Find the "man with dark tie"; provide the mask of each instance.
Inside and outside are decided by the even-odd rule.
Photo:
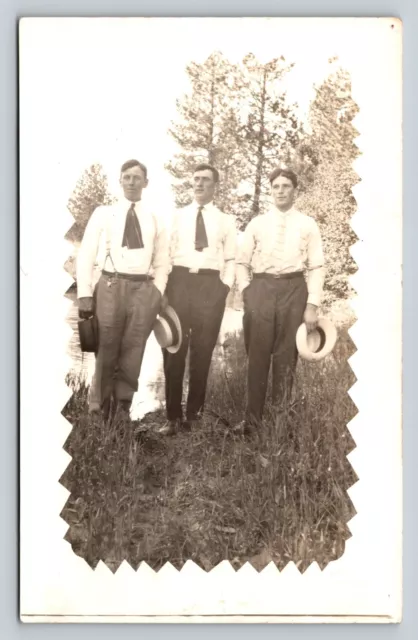
[[[180,429],[188,430],[196,426],[204,408],[207,381],[213,352],[221,326],[227,296],[235,278],[236,231],[235,219],[219,210],[213,202],[215,192],[219,177],[218,170],[207,163],[196,166],[193,177],[194,200],[192,204],[177,211],[174,216],[170,243],[171,271],[168,278],[166,294],[170,305],[176,310],[182,326],[183,342],[177,354],[163,351],[165,380],[167,423],[160,431],[167,435],[173,435]],[[189,348],[189,384],[185,420],[182,408],[183,380],[187,353]]]
[[[121,166],[120,181],[124,196],[113,205],[97,207],[88,222],[77,258],[77,293],[80,318],[87,318],[96,313],[99,327],[99,345],[89,397],[89,412],[103,412],[105,419],[109,416],[112,397],[114,409],[120,408],[128,417],[134,393],[138,388],[138,382],[145,346],[160,308],[168,276],[169,264],[167,234],[155,215],[145,207],[141,201],[142,190],[148,185],[147,168],[137,160],[129,160]],[[93,271],[96,260],[103,270],[96,287],[93,282]]]

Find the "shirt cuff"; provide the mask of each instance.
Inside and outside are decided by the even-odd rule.
[[[228,278],[221,278],[222,283],[229,287],[229,289],[231,289],[233,285],[233,281],[232,281]]]
[[[311,304],[316,306],[319,307],[320,305],[320,295],[311,293],[308,295],[307,304]]]
[[[162,281],[154,280],[154,284],[160,292],[162,296],[164,295],[165,287],[165,285],[161,282]]]
[[[79,286],[77,283],[77,298],[79,299],[85,297],[93,297],[93,287],[85,284]]]
[[[239,286],[239,292],[242,293],[245,288],[251,283],[251,280],[246,281],[242,282],[241,282]]]

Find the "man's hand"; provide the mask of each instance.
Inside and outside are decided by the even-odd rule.
[[[160,308],[160,312],[164,312],[168,306],[169,305],[167,296],[165,294],[162,296]]]
[[[309,333],[315,330],[318,321],[317,308],[315,305],[308,303],[304,315],[304,321],[306,325],[308,334]]]
[[[78,300],[79,307],[78,314],[81,319],[87,319],[93,316],[93,297],[83,297]]]

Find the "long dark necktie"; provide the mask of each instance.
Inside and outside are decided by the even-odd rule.
[[[195,248],[197,251],[201,251],[205,248],[209,246],[203,217],[202,212],[204,206],[199,206],[196,222]]]
[[[126,247],[129,249],[140,249],[144,247],[142,236],[141,229],[137,216],[135,212],[135,206],[133,202],[128,211],[126,216],[126,220],[124,232],[122,243],[122,247]]]

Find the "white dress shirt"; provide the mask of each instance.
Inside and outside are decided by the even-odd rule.
[[[110,272],[115,270],[120,273],[131,274],[148,274],[154,277],[154,283],[163,295],[165,290],[169,268],[168,240],[166,231],[156,217],[140,201],[135,203],[135,211],[140,224],[144,247],[140,249],[128,249],[122,245],[127,213],[133,203],[122,197],[117,203],[106,206],[100,206],[95,209],[88,222],[77,257],[77,298],[93,296],[94,282],[93,270],[97,262],[100,268]],[[111,259],[106,257],[107,246],[110,250]]]
[[[202,214],[209,246],[201,251],[195,251],[196,220],[200,204],[194,203],[176,211],[173,218],[170,246],[170,256],[172,266],[184,266],[195,272],[201,269],[208,269],[219,270],[222,281],[231,288],[235,279],[236,229],[234,217],[224,213],[211,202],[203,206]]]
[[[320,231],[315,220],[293,208],[284,213],[275,207],[264,213],[251,220],[245,231],[236,262],[237,279],[240,292],[251,282],[250,269],[255,273],[263,273],[280,274],[301,271],[307,271],[308,303],[319,306],[322,295],[324,276],[324,259]]]

